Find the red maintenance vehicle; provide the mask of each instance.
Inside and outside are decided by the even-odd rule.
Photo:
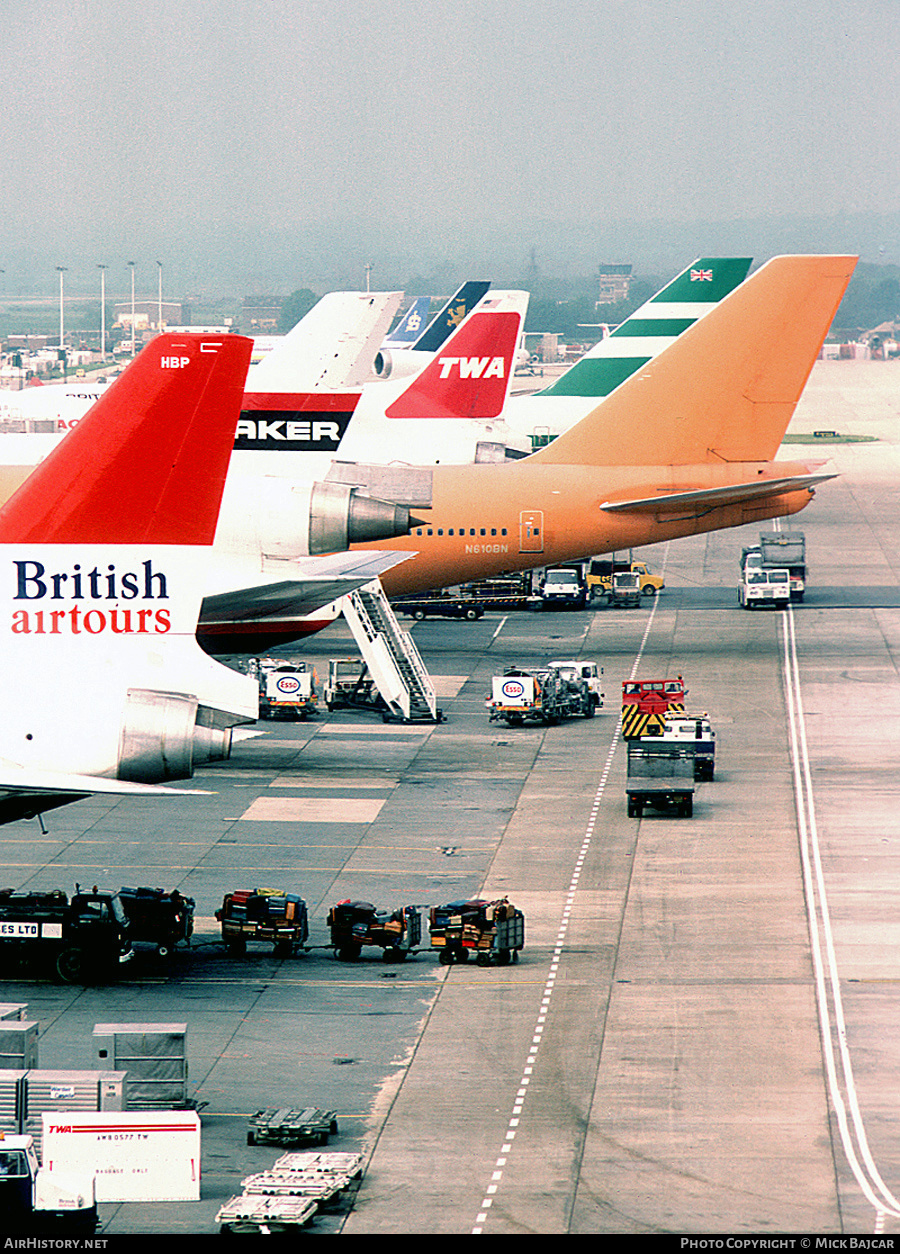
[[[684,712],[687,689],[685,688],[682,675],[673,678],[654,680],[623,680],[622,705],[622,733],[624,740],[635,739],[645,735],[662,735],[666,727],[665,717],[667,713]]]

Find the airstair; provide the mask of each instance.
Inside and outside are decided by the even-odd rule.
[[[437,708],[433,685],[411,635],[401,629],[379,581],[376,579],[342,598],[342,611],[377,689],[387,706],[386,718],[392,717],[405,722],[442,722],[442,713]]]

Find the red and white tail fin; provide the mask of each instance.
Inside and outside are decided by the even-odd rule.
[[[251,340],[236,336],[166,335],[154,339],[0,509],[0,542],[212,545],[252,346]]]
[[[72,798],[58,780],[65,775],[86,793],[92,776],[150,784],[189,777],[197,763],[228,756],[231,726],[257,718],[258,694],[255,682],[210,660],[198,647],[196,629],[251,348],[249,339],[165,334],[153,341],[0,510],[0,633],[7,678],[0,692],[0,798],[34,797],[21,812],[36,812]]]
[[[517,345],[528,302],[528,292],[493,292],[485,297],[425,367],[386,410],[387,417],[397,419],[492,419],[498,416],[505,405],[514,371]]]

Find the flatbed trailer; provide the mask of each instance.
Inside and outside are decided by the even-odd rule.
[[[247,1136],[247,1145],[273,1144],[285,1147],[305,1142],[326,1145],[330,1137],[339,1131],[335,1112],[322,1110],[318,1108],[278,1107],[268,1107],[254,1112],[249,1121]]]
[[[220,1233],[233,1234],[265,1235],[294,1233],[313,1219],[318,1208],[317,1201],[313,1198],[293,1195],[289,1196],[276,1196],[246,1193],[229,1199],[217,1212],[216,1221],[220,1226]]]
[[[693,812],[694,784],[694,750],[690,744],[666,742],[662,737],[647,736],[627,742],[627,771],[626,788],[628,816],[641,818],[646,806],[681,817],[691,817]]]
[[[403,614],[420,622],[430,616],[438,616],[476,621],[484,615],[485,607],[478,599],[465,597],[454,597],[447,595],[392,599],[391,606],[395,613]]]

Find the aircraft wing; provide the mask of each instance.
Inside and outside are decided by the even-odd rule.
[[[203,790],[171,788],[95,776],[21,768],[9,763],[1,763],[0,768],[0,825],[25,818],[33,818],[38,814],[96,794],[109,795],[160,797],[185,794],[204,795]]]
[[[356,551],[330,555],[305,561],[285,563],[287,577],[210,595],[204,597],[200,619],[201,625],[205,627],[213,623],[264,619],[289,615],[294,618],[312,613],[376,578],[386,570],[408,559],[413,554],[403,551]],[[270,569],[277,564],[269,563]]]
[[[836,474],[810,474],[774,479],[760,480],[708,489],[662,494],[647,498],[624,501],[609,501],[601,503],[600,508],[609,513],[639,512],[643,513],[678,512],[700,509],[707,510],[726,505],[781,495],[788,492],[811,489],[821,482],[837,477]]]

